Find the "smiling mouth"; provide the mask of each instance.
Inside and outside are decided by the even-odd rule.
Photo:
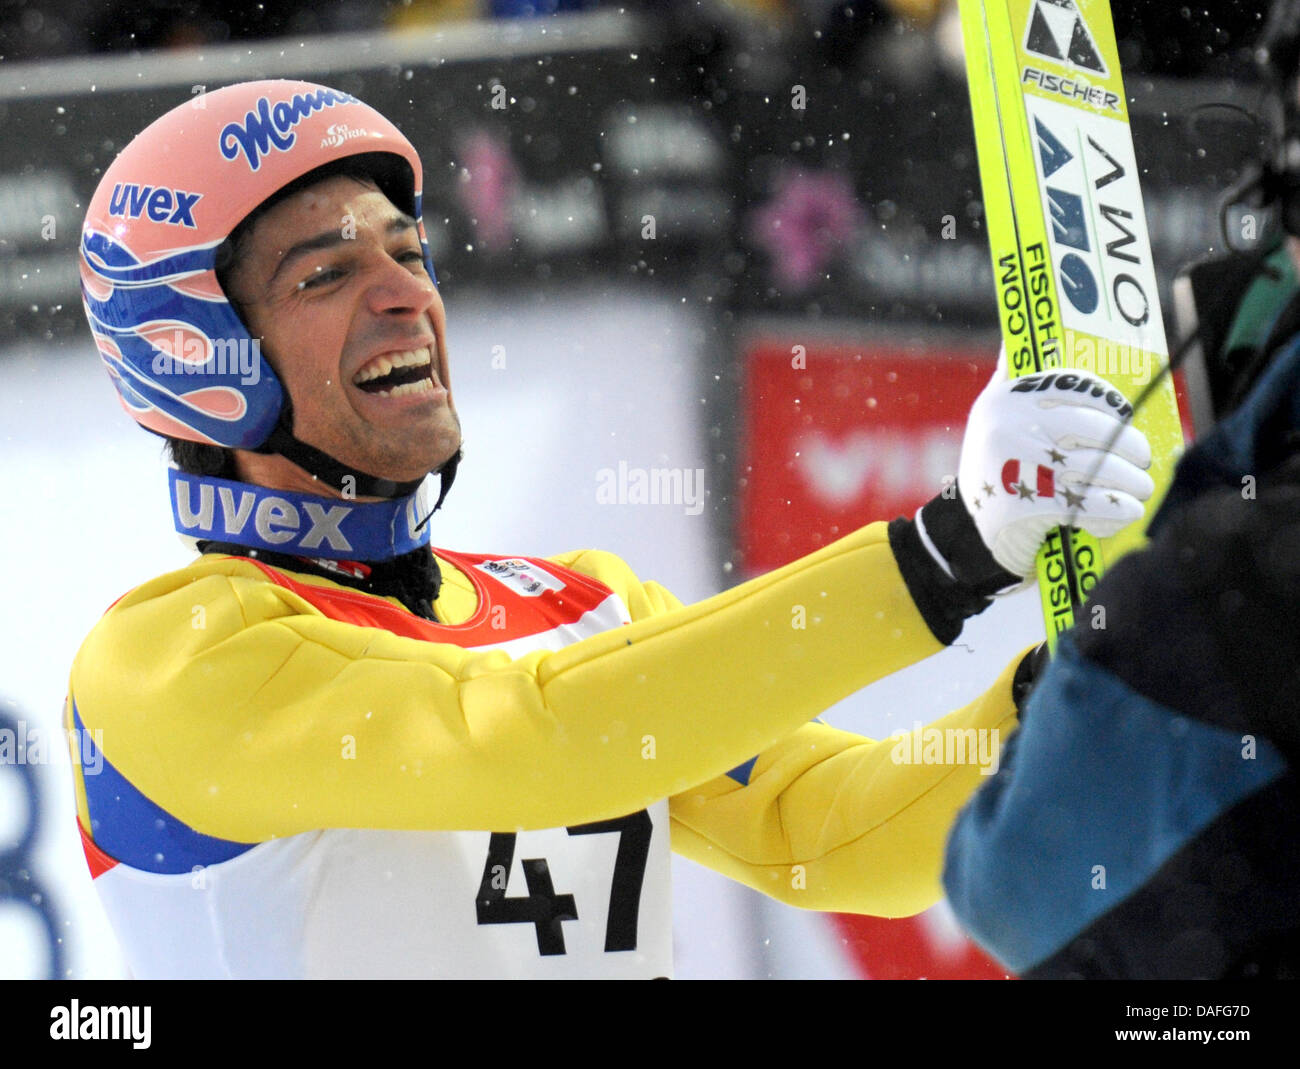
[[[412,350],[386,353],[371,360],[355,374],[352,381],[355,386],[370,394],[382,397],[399,397],[434,391],[435,384],[430,350],[428,346]]]

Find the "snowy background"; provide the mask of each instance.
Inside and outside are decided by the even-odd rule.
[[[725,578],[709,508],[692,517],[683,506],[597,504],[598,470],[619,464],[711,469],[697,412],[702,394],[704,320],[679,304],[631,290],[542,293],[506,308],[481,295],[445,293],[454,392],[466,434],[466,460],[433,537],[450,548],[544,555],[589,545],[620,553],[642,577],[658,579],[687,602],[715,593]],[[34,766],[41,792],[40,836],[34,860],[63,934],[68,976],[110,979],[123,974],[116,944],[98,907],[76,836],[70,772],[58,726],[68,669],[82,638],[109,604],[135,585],[190,558],[172,530],[160,440],[142,432],[122,413],[88,336],[56,347],[17,347],[0,352],[3,469],[10,492],[0,496],[0,530],[4,530],[6,612],[0,615],[0,685],[9,715],[44,733],[47,763]],[[854,976],[825,920],[779,905],[680,859],[673,872],[679,977]],[[1039,629],[1032,595],[1001,604],[970,628],[961,645],[877,686],[828,715],[835,725],[881,735],[942,713],[973,696]],[[43,968],[42,935],[30,912],[9,903],[0,908],[0,975],[21,977]],[[0,851],[16,841],[24,824],[20,794],[0,767]],[[504,346],[505,368],[493,368],[494,346]]]
[[[36,905],[56,921],[66,976],[118,978],[124,967],[89,880],[74,826],[71,777],[59,722],[69,666],[81,641],[108,604],[139,583],[190,559],[172,529],[160,440],[137,429],[121,411],[78,312],[75,248],[85,201],[101,170],[146,121],[209,87],[257,77],[304,77],[353,91],[394,118],[424,158],[426,219],[447,307],[452,383],[466,434],[466,458],[433,540],[451,549],[541,556],[589,546],[610,550],[690,603],[747,577],[755,544],[787,548],[800,518],[818,539],[920,502],[938,490],[935,471],[954,471],[962,420],[940,394],[996,349],[997,313],[954,0],[455,0],[449,4],[380,0],[252,5],[210,0],[164,8],[149,0],[69,6],[17,0],[0,6],[0,344],[0,521],[7,611],[0,615],[0,715],[23,724],[40,760],[19,768],[0,759],[0,977],[43,975],[47,948]],[[1163,308],[1176,267],[1223,248],[1213,203],[1260,147],[1250,80],[1251,40],[1269,0],[1228,0],[1200,7],[1112,3]],[[674,866],[677,975],[681,977],[860,977],[877,932],[853,939],[842,924],[773,903],[685,861]],[[1033,590],[998,601],[950,649],[861,693],[825,714],[829,723],[878,738],[964,705],[1043,631]],[[600,504],[600,472],[620,468],[705,470],[705,506]],[[895,941],[872,946],[877,956],[970,972],[952,916],[940,905]],[[762,454],[786,484],[742,517],[738,484],[745,460]],[[798,343],[823,362],[803,386],[751,372]],[[929,376],[906,403],[882,399],[897,356]],[[804,418],[812,447],[794,457],[772,414]],[[756,380],[774,403],[748,428]],[[36,780],[38,814],[26,804],[24,772]],[[15,860],[35,815],[35,848]]]

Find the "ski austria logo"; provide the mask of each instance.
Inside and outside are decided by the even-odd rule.
[[[224,158],[233,161],[242,152],[251,170],[258,171],[262,158],[272,151],[289,151],[296,142],[295,126],[317,111],[343,103],[360,103],[354,96],[328,89],[320,89],[309,93],[295,93],[289,101],[278,101],[273,104],[265,97],[259,98],[255,111],[247,112],[243,121],[229,123],[223,128],[219,137],[219,147]]]
[[[1030,54],[1090,71],[1102,77],[1108,77],[1109,72],[1094,38],[1083,19],[1073,0],[1035,0],[1031,7],[1024,42],[1024,50]]]
[[[1157,286],[1143,211],[1136,161],[1125,123],[1049,100],[1025,98],[1054,262],[1062,296],[1062,317],[1066,327],[1151,352],[1166,353],[1163,325],[1158,314],[1153,314]]]
[[[320,148],[338,147],[347,141],[355,138],[368,136],[369,130],[354,128],[345,123],[338,123],[328,127],[320,143]]]

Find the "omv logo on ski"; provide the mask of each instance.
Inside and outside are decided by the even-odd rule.
[[[1024,42],[1024,49],[1028,53],[1093,72],[1105,78],[1109,73],[1096,41],[1073,0],[1035,0],[1031,7]]]
[[[229,123],[222,129],[219,140],[221,154],[228,160],[234,160],[242,151],[252,171],[260,169],[262,158],[272,151],[289,151],[297,140],[292,128],[317,111],[340,104],[358,102],[354,96],[328,89],[320,89],[309,93],[295,93],[290,100],[271,103],[267,97],[259,98],[255,111],[247,112],[243,121]]]
[[[1035,101],[1029,110],[1043,182],[1045,208],[1050,218],[1050,236],[1068,326],[1163,349],[1162,326],[1152,314],[1155,283],[1132,151],[1125,138],[1126,128],[1110,119],[1084,116],[1051,102]]]
[[[108,209],[110,215],[125,218],[138,219],[143,213],[153,222],[196,228],[192,210],[203,195],[161,186],[140,185],[136,183],[116,183],[111,196]]]

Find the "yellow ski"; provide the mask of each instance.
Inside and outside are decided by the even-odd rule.
[[[1133,400],[1167,362],[1168,354],[1108,0],[959,0],[984,208],[1010,375],[1057,376],[1086,371],[1104,376]],[[1083,598],[1107,565],[1143,540],[1138,525],[1103,542],[1074,527],[1052,531],[1038,557],[1038,578],[1049,645],[1080,618]],[[1149,517],[1168,485],[1183,441],[1172,381],[1167,376],[1140,408],[1134,421],[1151,442],[1156,493],[1146,507]],[[1027,473],[1021,486],[1053,487],[1049,454],[1036,480]],[[1086,512],[1091,488],[1078,495],[1053,488],[1070,505]]]

